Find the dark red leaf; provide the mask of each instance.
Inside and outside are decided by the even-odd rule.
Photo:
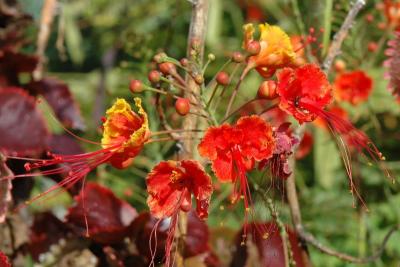
[[[0,267],[12,267],[9,261],[8,260],[7,256],[2,252],[0,250]]]
[[[75,129],[83,130],[85,127],[81,114],[76,102],[73,97],[68,86],[64,83],[58,79],[48,77],[41,80],[42,81],[32,82],[26,86],[33,93],[42,95],[53,109],[58,119],[67,127]]]
[[[12,197],[11,192],[12,186],[11,179],[13,178],[13,174],[10,169],[9,169],[5,163],[5,158],[0,153],[0,223],[3,223],[6,217],[9,205],[12,200]]]
[[[111,244],[121,242],[128,234],[130,229],[129,226],[137,215],[136,210],[128,203],[116,197],[112,191],[102,186],[92,182],[88,182],[79,196],[76,197],[76,205],[70,208],[69,209],[66,218],[67,223],[80,235],[85,236],[87,229],[86,230],[85,215],[87,219],[89,238],[97,242],[104,244]]]
[[[135,240],[135,243],[140,254],[146,258],[146,261],[150,261],[151,257],[150,244],[150,239],[151,233],[159,219],[151,216],[149,212],[143,212],[136,218],[132,224],[133,236]],[[156,239],[156,246],[155,243],[155,238],[153,235],[152,244],[152,248],[155,253],[154,262],[157,263],[162,262],[165,255],[165,249],[166,241],[168,234],[168,230],[170,226],[170,219],[162,219],[155,233]]]
[[[209,243],[209,230],[206,222],[198,217],[197,213],[192,210],[188,214],[188,220],[187,235],[185,239],[185,244],[184,257],[192,257],[197,255],[204,254],[205,256],[204,263],[209,267],[216,267],[221,265],[218,258],[211,250]]]
[[[240,267],[247,266],[246,262],[248,258],[248,249],[246,245],[248,241],[252,242],[257,248],[259,259],[259,266],[268,267],[286,267],[285,262],[282,239],[277,224],[272,222],[269,222],[264,224],[258,223],[253,223],[248,225],[246,230],[248,239],[250,240],[245,241],[245,245],[241,244],[243,240],[242,234],[244,233],[243,228],[238,234],[236,240],[237,249],[232,260],[230,267]],[[286,228],[289,238],[290,246],[293,253],[293,258],[297,267],[304,267],[305,265],[302,259],[300,243],[295,233],[291,229]],[[259,233],[259,229],[266,229],[268,234],[268,238],[263,238],[263,233]]]
[[[67,226],[50,212],[45,212],[43,213],[35,214],[35,218],[30,230],[31,230],[29,238],[30,240],[28,247],[29,252],[33,259],[37,261],[39,259],[39,255],[48,251],[51,245],[55,244],[62,238],[66,235],[68,231]]]
[[[198,217],[195,211],[191,210],[188,214],[188,229],[185,241],[184,257],[187,258],[202,254],[206,256],[204,260],[206,265],[211,267],[220,266],[218,258],[211,252],[209,244],[209,231],[206,223]],[[151,234],[158,220],[150,215],[148,212],[144,212],[137,217],[132,225],[133,235],[135,239],[135,243],[140,254],[145,256],[147,260],[151,259],[150,241]],[[165,247],[168,234],[168,230],[170,226],[170,219],[162,219],[156,231],[157,243],[155,248],[155,236],[152,237],[152,249],[155,250],[155,256],[154,260],[156,263],[163,262],[165,254]]]
[[[42,115],[36,107],[36,104],[34,98],[30,96],[23,90],[19,88],[8,88],[5,90],[0,90],[0,131],[1,135],[0,142],[0,151],[3,151],[7,154],[19,154],[26,155],[40,152],[44,150],[46,146],[48,137],[48,132]]]
[[[13,51],[9,49],[4,50],[0,50],[0,87],[19,86],[18,75],[20,73],[28,72],[28,73],[32,72],[35,68],[38,62],[36,57]]]

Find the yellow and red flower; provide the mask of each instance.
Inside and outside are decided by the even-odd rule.
[[[371,78],[363,71],[359,70],[339,74],[335,80],[334,85],[335,95],[337,99],[349,102],[353,105],[361,104],[360,103],[367,100],[372,90],[373,82]]]
[[[318,114],[309,108],[310,105],[318,108],[319,109],[323,109],[332,101],[332,88],[326,76],[318,66],[314,64],[308,64],[296,69],[286,68],[281,71],[277,74],[278,82],[278,93],[280,96],[280,100],[279,107],[295,117],[300,123],[313,121],[317,118]]]
[[[279,26],[272,26],[266,23],[259,25],[260,37],[259,41],[261,48],[260,52],[256,55],[249,57],[248,62],[250,66],[255,67],[258,72],[265,78],[271,77],[275,72],[279,68],[292,66],[295,63],[296,55],[289,37]],[[244,39],[243,46],[246,50],[248,46],[253,40],[254,30],[253,24],[247,24],[243,26],[244,32]]]
[[[38,196],[37,198],[61,186],[72,185],[84,178],[88,173],[99,165],[105,163],[109,163],[118,168],[124,168],[128,166],[132,159],[139,153],[143,146],[149,138],[150,134],[147,115],[142,107],[140,98],[135,98],[135,104],[138,109],[138,113],[134,112],[126,100],[122,99],[118,99],[111,108],[107,110],[103,125],[104,129],[101,143],[102,149],[92,152],[81,154],[70,155],[56,154],[49,153],[50,159],[40,160],[33,160],[25,165],[26,170],[41,169],[45,166],[45,170],[39,173],[43,175],[67,174],[63,180],[59,183]],[[25,177],[39,175],[38,174],[22,174],[15,177]],[[88,141],[97,144],[99,143]]]

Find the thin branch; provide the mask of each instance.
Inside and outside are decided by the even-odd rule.
[[[390,238],[396,231],[400,230],[400,224],[392,227],[385,236],[381,244],[377,250],[371,256],[367,257],[360,257],[362,258],[352,256],[344,253],[339,252],[331,248],[324,245],[319,241],[311,234],[305,231],[304,227],[301,224],[296,227],[297,232],[303,241],[304,240],[319,250],[324,253],[338,258],[345,261],[358,264],[363,264],[373,262],[380,258],[384,250],[386,245]]]
[[[54,16],[57,4],[57,0],[46,0],[43,5],[41,17],[40,28],[37,40],[37,47],[36,54],[39,59],[37,66],[33,73],[35,80],[40,80],[43,75],[43,69],[45,61],[45,52],[50,34]]]
[[[353,25],[356,16],[363,7],[365,4],[365,0],[357,0],[353,5],[349,12],[348,13],[341,27],[337,33],[335,35],[328,51],[327,57],[325,59],[322,65],[323,70],[327,73],[330,69],[334,59],[339,53],[343,42],[347,35],[349,30]]]

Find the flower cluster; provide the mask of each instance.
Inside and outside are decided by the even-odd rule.
[[[128,168],[147,143],[162,141],[181,141],[187,139],[200,140],[196,150],[204,160],[210,162],[212,171],[219,182],[232,184],[233,190],[231,197],[232,205],[243,199],[246,221],[253,207],[252,195],[254,189],[248,179],[248,173],[258,168],[263,171],[267,168],[272,179],[286,179],[293,173],[288,162],[300,142],[300,149],[296,155],[300,159],[310,151],[312,136],[307,132],[301,142],[288,120],[291,115],[299,124],[314,122],[331,131],[338,141],[353,193],[359,196],[353,184],[349,146],[360,153],[364,153],[375,161],[385,159],[364,132],[355,128],[335,101],[347,101],[354,105],[366,101],[372,90],[372,79],[363,71],[340,72],[332,86],[320,65],[306,62],[304,49],[298,37],[290,38],[280,27],[267,24],[259,24],[260,36],[258,42],[254,38],[255,29],[251,23],[244,26],[243,52],[235,52],[227,65],[234,64],[236,69],[241,68],[242,72],[231,94],[228,93],[233,80],[227,68],[222,70],[206,85],[203,74],[205,69],[196,57],[196,43],[191,44],[193,58],[176,60],[161,52],[154,57],[154,68],[148,74],[149,86],[138,80],[131,80],[130,91],[136,94],[146,90],[156,93],[156,108],[164,131],[150,131],[148,117],[140,98],[134,98],[136,112],[125,99],[118,99],[106,112],[102,127],[103,135],[100,143],[83,140],[101,146],[98,151],[69,155],[48,153],[48,158],[43,160],[29,160],[25,165],[26,171],[39,170],[39,172],[16,175],[15,178],[42,175],[66,174],[57,185],[33,199],[60,187],[66,188],[85,179],[88,173],[101,164],[108,163],[118,169]],[[145,180],[148,194],[147,205],[155,221],[150,237],[150,247],[162,220],[170,218],[165,245],[165,266],[171,266],[171,253],[180,214],[194,210],[200,219],[207,219],[213,188],[213,180],[201,162],[188,157],[181,159],[160,161],[148,174]],[[265,79],[260,86],[257,98],[251,101],[260,104],[253,110],[244,105],[236,111],[230,112],[242,82],[253,68]],[[118,241],[128,226],[120,222],[120,218],[115,218],[113,226],[123,224],[123,231],[114,231],[112,227],[99,227],[96,216],[90,216],[88,225],[85,208],[74,207],[69,210],[68,221],[80,221],[76,217],[85,217],[87,232],[103,242],[103,233],[113,231]],[[204,121],[205,129],[175,129],[167,118],[161,96],[166,96],[166,102],[175,99],[175,112],[181,116],[196,116]],[[117,201],[111,192],[89,183],[86,197],[100,202],[99,194],[108,196],[108,211],[116,203],[121,206],[126,205]],[[225,96],[229,97],[224,118],[219,118],[211,108],[218,106]],[[209,92],[208,99],[191,89],[189,81]],[[155,263],[156,253],[151,247],[151,264]],[[209,55],[207,65],[215,59],[215,55]],[[76,201],[82,204],[86,198],[82,195]],[[179,72],[184,72],[188,79],[184,79]],[[97,229],[90,229],[90,224],[96,225]],[[255,112],[261,106],[263,112]],[[157,139],[157,135],[169,135]],[[245,115],[244,108],[251,115]]]

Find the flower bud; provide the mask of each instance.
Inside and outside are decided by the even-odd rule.
[[[368,51],[373,52],[375,52],[378,48],[378,44],[375,42],[369,42],[368,45]]]
[[[247,45],[247,49],[246,49],[250,55],[256,55],[260,53],[261,47],[260,43],[257,41],[252,41]]]
[[[213,61],[214,61],[216,57],[215,56],[215,55],[210,53],[209,55],[208,53],[208,60]]]
[[[229,76],[226,72],[222,71],[217,74],[216,79],[217,83],[224,86],[228,85],[230,81]]]
[[[162,63],[165,57],[166,59],[167,55],[167,54],[163,52],[156,54],[153,58],[153,60],[157,63]]]
[[[272,80],[267,80],[269,81],[264,81],[260,86],[258,90],[257,95],[259,98],[272,100],[278,97],[277,90],[277,84],[276,82]]]
[[[129,88],[132,93],[141,93],[144,89],[142,82],[139,80],[133,79],[130,81],[130,84]]]
[[[164,62],[160,64],[159,63],[158,67],[162,74],[167,75],[171,74],[176,73],[176,68],[174,64],[169,62]]]
[[[200,85],[204,82],[204,78],[201,74],[197,74],[193,77],[195,81],[198,85]]]
[[[190,110],[190,104],[188,99],[186,98],[178,98],[175,103],[175,108],[178,114],[182,116],[184,116],[188,114]]]
[[[244,57],[242,53],[237,51],[233,53],[232,56],[232,60],[237,63],[240,63],[244,61]]]
[[[152,83],[158,83],[160,81],[161,77],[161,76],[160,72],[156,70],[153,70],[149,72],[148,76],[148,80]]]
[[[334,64],[334,68],[336,72],[343,72],[346,68],[346,64],[343,60],[339,59],[337,60],[336,60]]]
[[[185,67],[187,66],[189,62],[187,58],[183,58],[180,60],[180,64]]]

